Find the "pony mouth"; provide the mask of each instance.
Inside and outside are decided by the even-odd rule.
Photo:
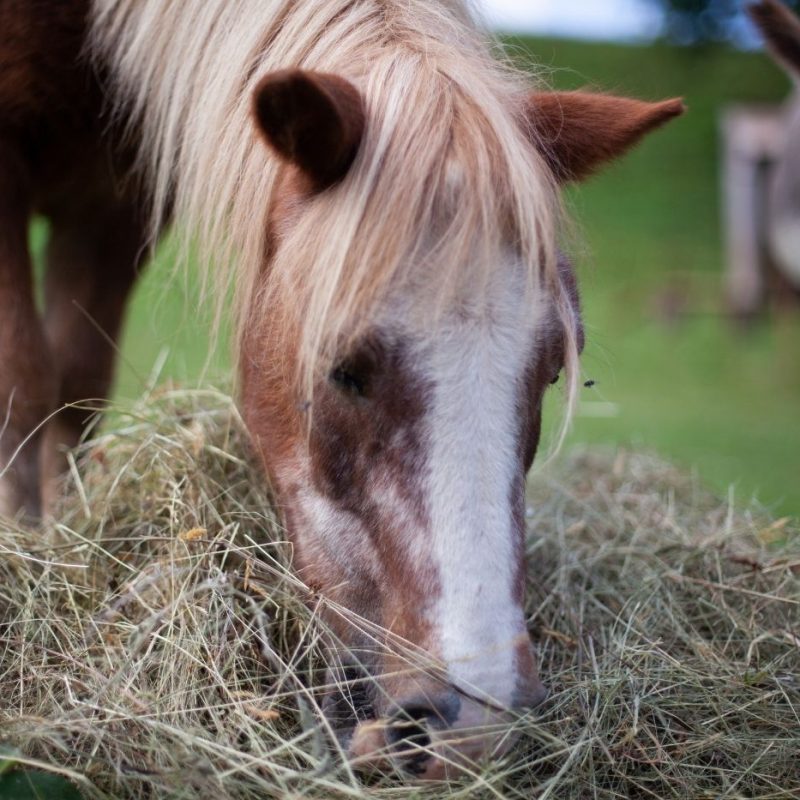
[[[375,713],[375,705],[368,700],[358,706],[351,703],[351,694],[347,699],[335,698],[328,701],[325,714],[340,747],[351,767],[363,776],[395,774],[410,780],[437,781],[455,778],[474,767],[478,763],[504,755],[517,738],[509,728],[514,713],[492,709],[485,704],[467,702],[466,713],[451,722],[431,713],[429,708],[412,706],[383,717]]]
[[[424,709],[411,709],[388,716],[378,715],[371,695],[375,692],[374,679],[360,679],[332,689],[323,701],[323,712],[338,743],[352,767],[361,774],[396,773],[411,777],[422,777],[432,757],[435,732],[447,728],[443,722],[431,719]]]
[[[517,738],[505,725],[492,724],[471,726],[441,726],[429,718],[399,720],[390,718],[363,722],[357,726],[350,737],[347,753],[351,766],[363,774],[375,773],[382,774],[394,773],[413,780],[438,781],[453,779],[468,773],[478,765],[505,755],[513,745]]]
[[[329,671],[329,685],[322,704],[323,714],[342,752],[354,770],[364,775],[395,774],[414,780],[442,780],[458,776],[478,762],[503,756],[517,738],[511,729],[516,713],[447,682],[441,682],[439,698],[423,693],[410,697],[402,706],[390,701],[387,709],[387,697],[381,693],[379,682],[364,665],[340,664],[334,677]]]

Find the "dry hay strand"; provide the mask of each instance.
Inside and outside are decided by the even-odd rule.
[[[771,519],[758,509],[738,510],[703,491],[695,479],[649,456],[586,451],[532,481],[528,514],[529,614],[551,696],[542,707],[509,726],[521,739],[509,757],[475,767],[450,786],[413,786],[391,775],[364,780],[348,765],[320,714],[320,686],[324,679],[322,603],[289,569],[290,548],[273,511],[262,476],[248,455],[242,425],[231,400],[223,394],[166,390],[126,409],[116,409],[103,434],[81,448],[60,519],[42,534],[0,523],[0,736],[29,760],[71,776],[86,798],[260,798],[471,797],[503,798],[720,797],[776,798],[800,795],[800,539],[792,521]]]

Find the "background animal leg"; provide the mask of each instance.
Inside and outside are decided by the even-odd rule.
[[[66,468],[66,452],[78,443],[87,425],[102,408],[111,388],[118,339],[127,302],[145,252],[145,236],[141,216],[134,205],[119,198],[102,198],[107,201],[54,217],[47,253],[47,272],[45,286],[45,323],[58,375],[58,412],[48,425],[43,448],[43,469],[46,508],[52,509],[58,497],[60,477]]]
[[[41,509],[39,448],[42,435],[40,426],[54,407],[56,396],[56,380],[49,348],[35,303],[32,273],[27,241],[30,203],[26,170],[14,149],[0,143],[0,513],[11,516],[21,511],[30,519],[38,517]]]

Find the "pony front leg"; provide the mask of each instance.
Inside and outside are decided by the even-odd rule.
[[[68,207],[53,209],[51,215],[51,233],[46,256],[47,270],[45,282],[45,325],[58,379],[58,411],[48,423],[43,449],[43,489],[45,512],[51,512],[57,506],[67,465],[65,453],[78,444],[87,426],[103,408],[111,387],[118,339],[128,298],[147,250],[144,216],[135,199],[119,196],[109,176],[105,176],[89,192],[86,200],[76,193]]]
[[[11,516],[21,512],[29,519],[37,519],[41,510],[40,475],[40,448],[42,424],[56,405],[56,381],[50,352],[35,304],[32,274],[27,242],[30,202],[26,169],[14,148],[0,142],[0,514]]]

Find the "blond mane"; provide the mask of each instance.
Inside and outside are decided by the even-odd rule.
[[[152,195],[154,232],[172,215],[178,224],[183,253],[200,253],[206,279],[221,307],[230,299],[239,340],[256,296],[263,315],[298,334],[301,371],[308,386],[342,342],[357,335],[386,297],[388,288],[407,278],[412,265],[427,272],[442,309],[464,283],[465,264],[472,265],[470,280],[491,281],[500,250],[512,242],[529,266],[530,291],[553,291],[567,332],[569,385],[574,387],[577,358],[570,307],[557,278],[554,250],[558,205],[552,179],[521,123],[520,97],[530,79],[494,58],[491,46],[464,3],[453,0],[202,0],[172,3],[155,0],[94,0],[93,51],[110,69],[119,107],[131,113],[142,139],[140,163]],[[362,90],[367,106],[367,130],[354,165],[341,184],[315,197],[281,244],[265,280],[261,271],[267,246],[267,216],[279,189],[279,165],[257,134],[251,113],[253,88],[265,73],[290,66],[341,74]]]

